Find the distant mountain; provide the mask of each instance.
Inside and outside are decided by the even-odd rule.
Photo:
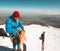
[[[7,18],[8,17],[1,17],[0,15],[0,25],[5,24],[5,22]]]
[[[45,26],[49,26],[50,25],[55,27],[60,28],[60,14],[54,15],[43,15],[35,14],[37,15],[33,14],[25,15],[22,14],[20,19],[24,24],[25,25],[35,24],[39,24]],[[0,24],[4,24],[8,16],[2,17],[0,15]]]

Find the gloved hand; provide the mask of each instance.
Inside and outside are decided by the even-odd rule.
[[[25,30],[23,30],[24,32],[25,34]]]
[[[21,29],[23,28],[20,27],[18,28],[19,34],[23,31],[25,32],[26,31]]]
[[[40,41],[42,38],[43,37],[39,37]]]
[[[17,32],[15,36],[18,37],[19,37],[19,31],[18,34]]]
[[[20,27],[19,26],[18,31],[22,31],[22,28]]]

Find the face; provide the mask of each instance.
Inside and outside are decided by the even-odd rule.
[[[17,21],[19,18],[13,18]]]

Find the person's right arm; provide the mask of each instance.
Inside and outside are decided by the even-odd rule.
[[[16,29],[12,28],[12,24],[11,20],[7,19],[9,20],[6,20],[6,27],[5,25],[7,33],[14,34],[15,34],[19,31]]]

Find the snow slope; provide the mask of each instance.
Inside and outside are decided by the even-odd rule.
[[[45,49],[43,50],[48,51],[60,51],[60,29],[56,28],[49,26],[51,27],[40,26],[42,25],[37,25],[31,24],[33,25],[25,26],[26,35],[27,39],[26,46],[27,44],[27,51],[41,51],[41,40],[39,40],[39,38],[43,31],[45,31],[46,32],[45,37]],[[4,40],[1,36],[0,38],[0,46],[5,46],[9,48],[12,48],[12,44],[9,38],[5,37]],[[0,25],[0,28],[4,28],[5,30],[5,25]]]

